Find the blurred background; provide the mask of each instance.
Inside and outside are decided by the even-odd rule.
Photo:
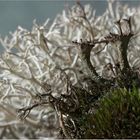
[[[24,28],[31,30],[32,24],[35,18],[38,24],[42,24],[48,18],[50,18],[52,22],[53,20],[57,14],[61,13],[63,9],[64,9],[68,6],[70,6],[70,7],[76,3],[76,0],[0,0],[0,35],[3,37],[9,34],[10,31],[13,32],[15,31],[18,25],[19,25]],[[83,4],[89,4],[93,6],[93,8],[97,10],[96,15],[103,13],[105,10],[107,5],[107,1],[105,0],[100,1],[90,0],[78,0]],[[121,4],[127,4],[131,7],[136,7],[140,5],[140,0],[124,1],[125,0],[122,1],[120,0]]]

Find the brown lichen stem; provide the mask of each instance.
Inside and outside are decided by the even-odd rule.
[[[121,39],[121,43],[122,41],[120,48],[121,57],[120,55],[121,59],[121,63],[119,64],[121,64],[122,72],[124,72],[128,69],[130,69],[129,63],[127,59],[127,54],[128,46],[130,39],[130,38],[134,35],[130,34],[127,36],[122,36]]]
[[[91,45],[84,43],[82,43],[81,46],[82,55],[82,59],[86,68],[87,72],[88,70],[89,77],[90,75],[92,79],[96,82],[98,82],[99,78],[99,76],[92,64],[90,60],[90,55],[91,51],[94,46],[95,45]]]

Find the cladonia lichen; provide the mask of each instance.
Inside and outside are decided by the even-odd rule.
[[[96,12],[91,5],[83,5],[79,2],[56,16],[56,17],[52,23],[47,19],[42,25],[38,25],[35,19],[33,22],[33,26],[31,31],[18,26],[15,32],[12,33],[4,38],[0,38],[0,42],[4,49],[0,56],[0,138],[36,138],[38,139],[50,137],[61,138],[93,138],[89,128],[95,125],[91,125],[90,121],[99,105],[101,99],[105,97],[108,93],[120,88],[124,88],[128,91],[131,91],[133,86],[140,88],[140,59],[139,55],[140,51],[140,38],[139,33],[140,27],[139,23],[140,15],[140,8],[130,8],[127,6],[123,6],[114,1],[108,1],[108,6],[103,14],[99,16],[96,16]]]

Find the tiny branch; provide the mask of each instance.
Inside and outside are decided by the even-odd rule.
[[[30,106],[25,107],[20,109],[18,109],[19,117],[22,119],[24,119],[28,116],[32,109],[34,109],[34,108],[44,104],[48,104],[50,102],[46,101],[44,101],[40,102],[38,104],[38,102]]]
[[[76,20],[73,18],[74,21],[78,23],[86,29],[90,34],[90,39],[93,40],[94,36],[95,36],[93,32],[93,27],[92,27],[90,22],[87,17],[83,6],[78,0],[77,2],[76,2],[79,7],[82,11],[81,16],[80,17],[86,22],[88,26],[86,26],[82,23],[84,22],[78,22],[80,21]]]

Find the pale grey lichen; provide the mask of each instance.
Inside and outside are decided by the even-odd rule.
[[[52,89],[52,95],[58,98],[62,95],[67,94],[66,90],[67,90],[65,77],[62,76],[59,68],[64,69],[69,76],[74,86],[79,82],[79,77],[84,76],[79,72],[84,68],[81,59],[80,49],[71,42],[73,41],[83,39],[87,40],[100,39],[104,38],[109,32],[120,34],[119,29],[115,26],[113,26],[115,21],[124,18],[128,19],[131,15],[133,24],[132,31],[137,34],[132,37],[129,47],[128,54],[128,58],[130,65],[136,69],[140,68],[140,59],[139,55],[140,51],[140,36],[138,36],[140,28],[139,22],[140,16],[140,8],[130,8],[127,6],[121,6],[118,2],[108,1],[108,6],[104,14],[96,17],[96,12],[91,5],[87,5],[83,6],[79,3],[68,9],[63,11],[62,14],[58,14],[52,23],[47,19],[42,25],[38,25],[34,20],[32,29],[30,31],[19,26],[15,32],[10,34],[10,36],[6,36],[4,39],[0,38],[0,42],[4,48],[3,52],[0,56],[0,129],[0,138],[34,138],[53,137],[57,137],[59,125],[57,118],[57,115],[49,104],[34,108],[31,112],[27,112],[24,117],[30,113],[24,120],[20,120],[17,114],[17,110],[23,107],[29,106],[33,103],[37,102],[36,96],[44,93],[51,85]],[[117,48],[120,45],[118,41],[116,44],[109,44],[105,46],[101,44],[92,49],[91,58],[92,63],[99,74],[104,77],[109,78],[114,76],[111,71],[109,72],[105,68],[105,64],[111,63],[114,65],[118,62],[119,54]],[[129,32],[126,27],[126,23],[123,28],[123,32]],[[85,72],[86,74],[86,67]]]

